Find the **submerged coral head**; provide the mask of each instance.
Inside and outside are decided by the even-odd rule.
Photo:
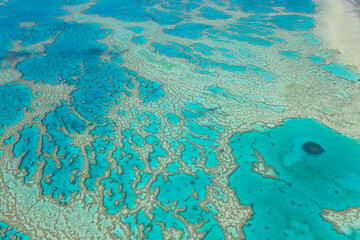
[[[304,151],[310,154],[314,154],[318,155],[324,152],[325,150],[321,147],[322,146],[318,144],[313,142],[308,142],[304,143],[302,148],[303,148]]]

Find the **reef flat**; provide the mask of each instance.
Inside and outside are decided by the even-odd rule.
[[[163,1],[67,0],[27,0],[0,1],[0,181],[0,238],[5,239],[299,239],[358,239],[360,235],[359,209],[360,153],[360,69],[357,12],[359,8],[356,2],[296,0],[239,1],[235,0],[177,0]]]

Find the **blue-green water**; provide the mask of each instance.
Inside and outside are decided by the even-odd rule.
[[[16,123],[21,120],[23,116],[20,110],[26,107],[30,107],[30,102],[32,98],[30,91],[26,86],[15,84],[14,85],[10,84],[0,85],[0,135],[2,135],[4,128]]]
[[[30,238],[30,236],[26,234],[20,233],[22,232],[16,229],[18,228],[9,225],[6,222],[0,221],[0,238],[4,240],[10,240],[14,239],[25,240],[29,240]]]
[[[360,144],[353,139],[337,132],[310,118],[292,119],[302,117],[321,119],[335,129],[355,135],[357,112],[356,105],[359,74],[355,68],[336,61],[338,52],[323,46],[323,36],[315,35],[317,8],[321,8],[312,0],[215,0],[207,1],[157,0],[103,1],[71,0],[30,1],[10,0],[0,2],[0,220],[0,239],[9,239],[12,234],[25,240],[30,237],[70,239],[275,239],[356,239],[359,231],[354,228],[354,237],[336,232],[331,224],[320,215],[325,208],[337,211],[359,206],[360,188]],[[279,179],[265,177],[253,170],[255,149],[268,165],[273,166]],[[307,154],[302,147],[305,142],[317,142],[325,151],[319,154]],[[22,235],[17,229],[27,230]],[[18,228],[10,228],[14,222]]]
[[[326,70],[330,72],[335,76],[338,76],[348,80],[354,81],[358,81],[360,79],[360,75],[359,75],[351,68],[338,63],[331,63],[333,64],[326,65],[322,65],[321,67]]]
[[[247,239],[274,239],[278,237],[282,239],[348,239],[344,236],[339,234],[331,228],[330,223],[324,222],[320,214],[324,208],[340,211],[353,206],[358,206],[358,200],[360,196],[360,189],[358,184],[360,180],[360,144],[351,138],[342,135],[311,119],[289,119],[282,125],[272,129],[266,129],[260,132],[249,132],[242,134],[235,134],[231,139],[230,145],[237,162],[240,166],[230,177],[230,186],[234,188],[240,200],[245,204],[251,204],[255,214],[244,229]],[[257,150],[263,157],[266,164],[274,167],[280,179],[266,178],[252,171],[252,162],[257,161],[253,149]],[[325,151],[319,155],[311,154],[304,151],[302,147],[305,142],[313,142],[319,144]]]

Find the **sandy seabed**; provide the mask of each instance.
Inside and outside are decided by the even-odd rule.
[[[359,72],[360,70],[360,6],[353,0],[316,0],[320,7],[318,9],[319,13],[318,15],[319,27],[318,31],[323,36],[324,44],[329,48],[334,49],[339,51],[339,59],[342,63],[356,67]]]

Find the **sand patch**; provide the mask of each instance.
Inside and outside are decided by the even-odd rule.
[[[318,11],[318,16],[314,15],[319,25],[314,29],[316,33],[323,37],[323,41],[326,47],[340,51],[339,52],[338,60],[347,65],[356,66],[358,71],[360,71],[360,8],[354,0],[316,0],[319,6],[317,9]]]

